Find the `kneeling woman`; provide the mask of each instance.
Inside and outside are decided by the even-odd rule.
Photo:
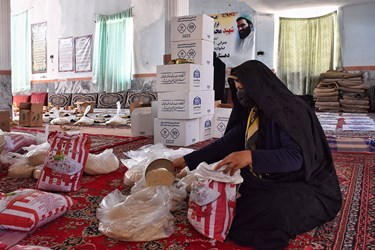
[[[187,166],[192,170],[201,162],[213,163],[219,161],[217,169],[225,165],[225,173],[232,174],[239,169],[244,180],[239,189],[240,196],[237,201],[236,215],[232,224],[228,238],[241,245],[253,246],[257,249],[284,249],[288,244],[289,240],[295,238],[299,234],[306,232],[335,218],[341,207],[342,197],[330,150],[321,126],[314,112],[304,100],[290,92],[284,84],[276,77],[274,73],[260,61],[248,61],[233,69],[229,79],[234,105],[227,127],[225,135],[210,145],[175,160],[174,165],[178,170]]]

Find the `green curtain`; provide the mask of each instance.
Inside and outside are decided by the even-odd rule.
[[[277,68],[277,75],[287,86],[293,93],[299,95],[312,94],[319,81],[320,74],[337,67],[341,67],[341,55],[337,11],[324,16],[313,18],[280,18],[279,39],[278,45]]]
[[[133,70],[133,25],[132,10],[131,8],[123,12],[112,15],[98,15],[96,18],[96,22],[93,57],[93,83],[97,85],[98,91],[112,92],[116,92],[129,89],[130,87]]]
[[[28,19],[28,11],[24,12],[11,17],[11,61],[12,93],[30,92],[31,86],[30,79],[31,81],[31,46],[30,29]]]

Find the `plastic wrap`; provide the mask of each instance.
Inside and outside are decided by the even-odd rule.
[[[122,163],[128,168],[124,176],[124,184],[128,186],[133,186],[137,181],[141,180],[145,170],[149,163],[156,159],[161,158],[165,158],[171,160],[175,159],[189,153],[193,151],[192,149],[182,148],[175,150],[167,148],[161,143],[159,143],[152,145],[146,145],[142,147],[137,150],[131,150],[124,153],[130,159],[121,159]]]
[[[174,222],[174,218],[170,212],[171,205],[169,201],[170,199],[170,193],[168,187],[164,186],[156,186],[147,188],[128,196],[123,196],[117,189],[105,197],[97,210],[97,217],[100,221],[99,226],[99,231],[108,237],[124,241],[148,241],[160,239],[168,237],[173,233]]]

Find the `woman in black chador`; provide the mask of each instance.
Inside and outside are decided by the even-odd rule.
[[[284,84],[276,77],[274,73],[261,62],[252,60],[232,69],[231,75],[228,79],[230,84],[234,106],[224,136],[210,145],[175,160],[174,165],[178,170],[186,166],[194,170],[200,162],[212,163],[220,161],[216,168],[225,167],[224,173],[232,174],[239,169],[244,180],[239,189],[240,196],[237,200],[236,214],[227,238],[241,245],[253,246],[257,249],[284,249],[288,244],[289,240],[295,238],[299,234],[306,232],[335,218],[342,205],[342,197],[330,150],[321,126],[314,112],[304,100],[290,92]]]

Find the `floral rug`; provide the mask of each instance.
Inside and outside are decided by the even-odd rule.
[[[122,242],[103,236],[98,230],[98,221],[96,217],[96,210],[104,196],[105,196],[117,188],[125,194],[129,194],[129,188],[123,185],[123,177],[126,170],[125,166],[121,165],[118,171],[108,175],[92,176],[83,175],[82,188],[76,192],[68,193],[74,201],[73,207],[62,217],[51,222],[23,239],[19,244],[26,245],[36,245],[48,247],[54,249],[161,249],[175,250],[186,249],[246,249],[231,242],[219,243],[204,237],[197,232],[189,223],[186,216],[187,210],[183,209],[173,213],[175,220],[174,232],[171,237],[164,239],[147,242]],[[333,156],[344,199],[342,209],[334,220],[298,237],[290,242],[288,249],[299,249],[303,250],[318,249],[375,249],[375,198],[375,158],[374,154],[346,153],[334,152]],[[28,179],[15,181],[6,177],[4,172],[0,172],[0,192],[8,192],[20,188],[34,188],[37,181]],[[133,142],[115,146],[114,151],[119,158],[125,158],[123,153],[129,150],[137,149],[141,146],[154,143],[152,137],[145,137]],[[191,147],[196,149],[203,146],[208,142],[195,144]]]

